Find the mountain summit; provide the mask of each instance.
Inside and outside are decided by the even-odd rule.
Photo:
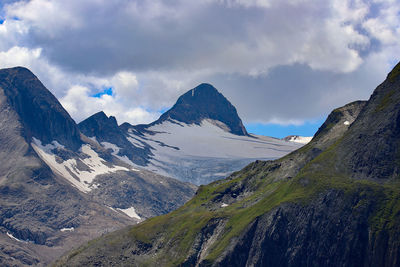
[[[28,142],[34,137],[41,140],[46,144],[50,143],[55,140],[64,145],[74,150],[78,149],[81,145],[80,134],[77,126],[74,121],[67,112],[61,105],[54,95],[51,94],[31,71],[22,67],[17,67],[13,68],[5,69],[0,70],[0,88],[3,89],[9,105],[17,112],[19,119],[22,123],[24,128],[24,136]]]
[[[211,85],[206,83],[202,83],[184,94],[179,98],[174,106],[160,117],[154,124],[157,124],[169,119],[176,120],[188,124],[200,124],[205,119],[215,120],[223,123],[228,127],[229,131],[234,134],[244,136],[248,134],[242,122],[237,113],[236,109],[216,88]]]

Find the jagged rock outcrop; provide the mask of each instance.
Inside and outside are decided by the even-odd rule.
[[[112,116],[109,117],[102,111],[91,116],[78,124],[80,131],[88,137],[92,137],[106,148],[108,148],[107,144],[116,145],[118,150],[114,153],[122,157],[125,156],[133,163],[142,166],[148,165],[149,158],[152,154],[150,150],[150,146],[145,143],[139,143],[140,145],[134,145],[128,141],[129,136],[127,131],[122,130],[125,128],[118,126],[116,119]]]

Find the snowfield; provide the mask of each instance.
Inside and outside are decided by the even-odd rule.
[[[129,207],[131,208],[124,209],[118,208],[116,209],[122,212],[128,216],[132,218],[136,218],[135,219],[141,220],[141,218],[136,212],[134,207]]]
[[[165,121],[147,128],[148,132],[143,135],[135,135],[133,131],[128,131],[129,135],[128,140],[134,145],[145,143],[151,146],[151,150],[154,155],[150,159],[150,163],[145,168],[163,175],[171,176],[180,180],[194,183],[198,185],[207,183],[227,176],[234,171],[238,170],[254,160],[270,160],[279,158],[302,146],[302,143],[288,142],[275,138],[255,135],[245,136],[239,136],[226,131],[226,125],[220,125],[223,123],[208,119],[204,119],[200,125],[192,124],[187,124],[172,120]]]
[[[129,171],[128,168],[120,166],[108,166],[103,163],[107,162],[99,156],[90,146],[91,145],[83,144],[80,150],[85,156],[63,160],[57,156],[54,152],[55,149],[63,149],[64,147],[54,140],[51,144],[43,145],[41,141],[33,137],[33,141],[31,144],[34,150],[47,165],[51,168],[53,172],[60,175],[69,181],[73,185],[81,191],[85,193],[89,192],[97,186],[91,183],[97,175],[120,171]]]

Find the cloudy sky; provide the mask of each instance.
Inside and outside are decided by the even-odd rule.
[[[251,131],[279,137],[287,133],[311,134],[332,109],[358,99],[367,99],[373,90],[385,77],[387,73],[400,59],[400,0],[392,0],[165,0],[34,0],[28,1],[0,0],[0,68],[22,65],[31,69],[56,96],[77,122],[101,110],[116,117],[119,123],[126,121],[134,124],[151,122],[175,103],[178,96],[202,82],[211,83],[237,107],[240,116]]]

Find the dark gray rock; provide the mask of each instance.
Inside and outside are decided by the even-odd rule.
[[[373,199],[361,206],[354,213],[354,204],[360,201],[359,193],[347,197],[342,192],[333,190],[322,194],[309,205],[305,206],[293,204],[284,205],[258,218],[250,224],[228,251],[211,266],[317,266],[368,266],[371,259],[367,256],[373,252],[369,248],[369,229],[368,219],[372,211]],[[203,266],[207,266],[206,261]]]
[[[150,146],[144,143],[142,147],[137,147],[127,140],[128,131],[123,131],[124,128],[121,129],[118,125],[116,120],[114,116],[107,117],[105,113],[101,111],[95,114],[81,122],[77,125],[82,133],[89,137],[95,137],[98,142],[106,142],[111,143],[117,145],[120,149],[118,155],[123,156],[127,156],[129,160],[136,164],[141,166],[145,166],[148,162],[149,158],[152,154],[150,150]]]
[[[11,108],[17,112],[24,129],[23,135],[29,143],[34,136],[46,144],[56,140],[60,143],[74,150],[79,149],[81,144],[80,133],[74,121],[58,101],[43,85],[32,72],[25,68],[19,67],[14,68],[0,70],[0,87],[4,91],[7,101]]]
[[[199,124],[204,119],[210,119],[219,121],[223,123],[228,127],[230,132],[237,135],[248,135],[248,134],[241,120],[238,115],[235,107],[220,93],[210,84],[203,83],[187,92],[180,97],[178,99],[176,103],[171,109],[166,112],[156,121],[150,125],[162,123],[163,121],[171,119],[188,124]]]
[[[363,109],[358,119],[353,123],[337,148],[337,167],[347,169],[347,173],[353,177],[359,179],[367,178],[383,182],[397,179],[400,174],[400,76],[389,77],[400,68],[398,64],[384,82],[378,86]]]
[[[103,203],[107,206],[115,208],[126,209],[133,206],[137,214],[144,219],[149,218],[170,212],[178,208],[187,202],[195,193],[197,187],[188,183],[183,183],[177,180],[170,178],[161,176],[145,170],[140,171],[124,172],[123,171],[105,175],[100,175],[96,177],[94,183],[98,184],[98,187],[89,193],[98,203]]]

